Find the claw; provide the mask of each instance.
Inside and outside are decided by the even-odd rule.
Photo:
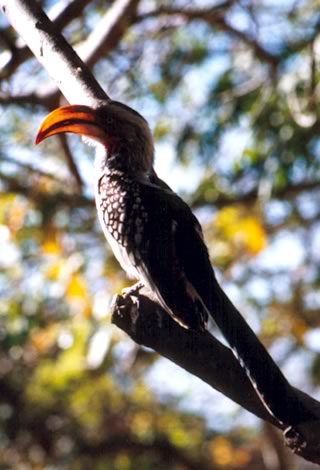
[[[144,287],[144,284],[140,281],[135,284],[129,287],[122,289],[121,294],[124,297],[129,296],[136,295],[141,288]]]

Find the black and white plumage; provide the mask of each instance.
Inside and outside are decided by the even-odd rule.
[[[193,328],[204,328],[207,320],[207,313],[210,303],[207,293],[209,287],[198,251],[203,244],[197,221],[186,204],[172,192],[145,181],[137,181],[117,172],[102,174],[98,181],[96,199],[99,217],[105,235],[116,257],[129,277],[140,280],[155,296],[164,309],[177,321],[185,327]],[[206,250],[203,250],[202,256],[212,273]]]
[[[199,249],[203,252],[208,273],[213,274],[206,248],[202,239],[201,227],[189,208],[163,181],[158,178],[153,169],[153,147],[151,134],[146,122],[138,113],[119,103],[114,103],[115,108],[122,115],[123,111],[132,118],[133,128],[129,130],[130,135],[135,135],[137,145],[128,141],[127,136],[121,139],[121,144],[108,149],[105,146],[98,148],[96,158],[96,201],[99,218],[105,235],[117,259],[130,278],[137,279],[153,293],[155,298],[168,313],[183,326],[194,329],[205,328],[208,316],[207,311],[210,306],[209,297],[207,293],[210,289],[203,272],[204,268],[199,258],[193,256]],[[144,147],[140,142],[141,138],[147,143]],[[131,162],[128,169],[127,161]],[[139,130],[133,130],[137,125]]]
[[[93,141],[97,147],[95,165],[95,195],[98,214],[103,231],[116,257],[129,277],[136,279],[150,290],[157,301],[180,325],[192,329],[205,329],[209,313],[216,322],[258,393],[266,407],[280,423],[289,423],[293,425],[310,418],[310,414],[297,399],[280,370],[269,357],[268,353],[239,313],[222,291],[215,278],[199,223],[186,203],[170,189],[168,185],[158,178],[153,168],[153,144],[151,132],[146,121],[141,115],[125,105],[114,101],[103,101],[95,108],[79,105],[65,106],[54,111],[47,116],[41,125],[37,136],[36,144],[50,136],[65,132],[77,133]],[[292,395],[288,407],[283,406],[282,397]]]
[[[84,106],[68,106],[60,108],[49,115],[41,126],[37,141],[61,132],[71,132],[78,133],[94,141],[97,147],[95,165],[95,192],[98,215],[104,233],[117,259],[130,278],[135,278],[148,288],[163,308],[184,327],[195,329],[205,329],[208,317],[208,312],[212,311],[215,280],[200,225],[185,202],[179,197],[161,180],[157,176],[153,168],[153,145],[152,136],[147,123],[141,115],[121,103],[109,101],[94,109]]]

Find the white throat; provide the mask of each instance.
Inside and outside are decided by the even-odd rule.
[[[94,166],[97,174],[101,175],[101,173],[106,172],[107,168],[108,170],[107,163],[107,150],[104,145],[101,144],[97,142],[95,144],[95,153]]]
[[[104,145],[96,140],[86,136],[82,136],[82,141],[86,144],[91,147],[94,147],[95,151],[94,166],[96,175],[99,177],[107,168],[106,159],[107,161],[107,151]]]

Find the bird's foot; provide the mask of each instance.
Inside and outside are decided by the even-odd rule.
[[[121,294],[121,295],[124,300],[128,299],[128,297],[130,298],[131,308],[131,312],[132,326],[133,330],[135,330],[135,326],[139,316],[139,312],[140,304],[138,295],[139,291],[142,287],[144,287],[143,283],[140,281],[129,287],[122,289]]]
[[[123,297],[132,296],[136,296],[141,288],[144,287],[144,284],[140,281],[135,284],[129,287],[122,289],[121,294]]]

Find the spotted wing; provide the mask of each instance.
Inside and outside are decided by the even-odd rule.
[[[140,190],[143,210],[147,215],[143,231],[140,250],[141,260],[136,259],[137,268],[146,282],[156,295],[161,305],[182,325],[193,329],[204,328],[207,320],[208,313],[211,309],[212,290],[215,280],[213,270],[210,263],[207,249],[204,243],[200,225],[186,203],[173,192],[151,185],[141,185]]]

